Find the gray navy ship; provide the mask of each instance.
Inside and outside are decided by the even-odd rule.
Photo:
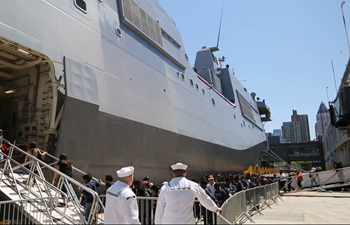
[[[120,166],[133,165],[136,169],[136,177],[151,176],[151,180],[160,182],[169,178],[171,163],[182,162],[188,164],[191,177],[200,177],[207,173],[241,173],[251,165],[260,164],[260,158],[267,147],[263,123],[270,120],[270,110],[265,103],[257,98],[255,93],[249,93],[236,77],[228,65],[222,66],[224,59],[215,55],[219,47],[203,47],[197,52],[194,67],[189,62],[180,33],[170,16],[155,0],[30,0],[0,0],[0,125],[6,138],[25,149],[23,143],[37,142],[38,146],[56,156],[65,152],[76,167],[100,177],[114,172]]]

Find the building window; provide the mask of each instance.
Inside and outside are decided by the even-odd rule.
[[[194,83],[192,79],[190,79],[190,83],[193,88]]]
[[[202,94],[205,95],[205,91],[206,90],[202,89]]]
[[[212,97],[212,103],[215,107],[215,101]]]
[[[74,5],[81,11],[85,13],[87,12],[87,5],[85,1],[83,0],[74,0]]]
[[[180,72],[178,72],[176,73],[178,78],[180,78]]]
[[[199,87],[197,83],[195,86],[196,86],[197,91],[199,91]]]
[[[183,73],[181,73],[181,77],[183,81],[185,81],[185,77]]]

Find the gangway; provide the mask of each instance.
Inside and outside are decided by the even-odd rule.
[[[10,201],[6,203],[12,205],[18,211],[33,223],[46,224],[82,224],[103,223],[102,218],[96,218],[101,202],[96,192],[88,188],[83,184],[64,174],[59,171],[51,164],[49,165],[12,144],[9,143],[10,147],[8,155],[3,154],[0,150],[3,159],[0,164],[0,192],[4,198]],[[78,187],[93,196],[93,201],[91,211],[87,222],[84,217],[84,209],[75,191]],[[56,173],[60,176],[57,183],[57,187],[46,180],[42,169],[47,170],[52,173]],[[28,162],[22,163],[15,160],[13,156],[20,154],[30,157]],[[68,203],[64,205],[59,201],[64,198],[68,199]],[[66,189],[67,193],[62,192],[63,185]],[[3,214],[0,207],[0,215]],[[0,202],[0,206],[5,202]]]
[[[329,170],[325,171],[317,172],[316,181],[317,185],[311,188],[311,180],[310,173],[305,173],[303,174],[302,189],[304,191],[325,191],[328,189],[340,188],[341,187],[350,186],[350,167],[344,167],[346,168],[342,168],[335,170]],[[295,188],[297,187],[297,182],[296,180],[297,176],[293,176],[291,180],[288,182],[286,182],[285,187],[287,188],[289,183],[291,183],[291,186]],[[283,187],[281,190],[282,191]]]
[[[340,188],[341,187],[350,186],[350,167],[346,167],[348,168],[341,168],[336,170],[328,171],[324,171],[329,173],[324,173],[320,172],[316,178],[316,182],[320,185],[318,186],[313,188],[309,187],[304,190],[311,191],[325,191],[328,189]],[[328,180],[327,178],[328,175]],[[310,180],[311,182],[311,177]]]

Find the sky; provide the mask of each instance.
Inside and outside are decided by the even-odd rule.
[[[159,4],[166,10],[173,19],[182,36],[183,43],[190,60],[193,66],[196,53],[202,46],[216,46],[222,5],[224,1],[224,7],[219,48],[218,56],[226,56],[225,64],[229,64],[248,91],[257,93],[257,97],[264,99],[271,110],[272,121],[265,124],[265,131],[270,133],[274,129],[280,129],[283,122],[290,121],[293,109],[297,110],[298,114],[307,114],[309,118],[309,123],[311,139],[315,139],[315,130],[316,114],[321,102],[328,103],[327,90],[330,101],[334,100],[350,54],[343,22],[341,8],[341,0],[320,1],[316,0],[295,0],[291,1],[253,0],[246,1],[230,0],[223,1],[217,0],[158,0]],[[343,6],[346,20],[350,27],[350,1]],[[331,61],[333,61],[336,84],[334,82]]]

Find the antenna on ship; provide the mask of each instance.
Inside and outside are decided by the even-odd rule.
[[[221,32],[222,19],[223,15],[224,5],[224,1],[222,4],[221,16],[220,18],[219,29],[218,34],[217,43],[216,47],[210,47],[210,50],[213,52],[220,50],[219,49],[220,36]]]

